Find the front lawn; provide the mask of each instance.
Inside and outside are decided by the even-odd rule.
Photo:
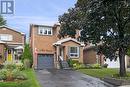
[[[24,81],[10,82],[0,82],[0,87],[40,87],[40,86],[37,80],[33,69],[27,69],[29,70],[25,70],[21,71],[23,72],[28,75],[27,76],[28,79]]]
[[[85,74],[95,77],[100,78],[108,77],[112,77],[115,76],[113,77],[118,78],[117,73],[118,75],[119,71],[118,69],[104,68],[102,69],[81,69],[77,70]],[[129,79],[130,79],[130,72],[127,72],[128,77],[126,78]]]

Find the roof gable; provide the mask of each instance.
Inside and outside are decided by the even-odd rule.
[[[24,33],[17,31],[10,27],[6,26],[0,26],[0,28],[5,28],[15,32],[19,33],[23,35],[26,35]]]
[[[5,42],[0,40],[1,45],[2,44],[7,43]]]
[[[71,38],[68,38],[62,39],[53,44],[54,45],[61,45],[63,43],[70,41],[72,41],[82,46],[85,45],[75,39],[70,37]]]

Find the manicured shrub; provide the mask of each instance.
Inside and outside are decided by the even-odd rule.
[[[92,67],[92,69],[101,69],[101,68],[100,64],[93,64]]]
[[[83,64],[79,64],[75,63],[74,65],[73,63],[73,68],[76,69],[85,69],[87,67]]]
[[[100,64],[87,64],[86,67],[86,69],[101,69],[102,67],[101,68]]]
[[[7,79],[6,75],[7,71],[7,69],[4,69],[0,70],[0,80],[6,80]]]
[[[17,63],[16,66],[16,68],[20,70],[20,71],[25,70],[25,68],[23,64],[24,63]]]
[[[22,80],[26,80],[27,78],[26,74],[25,74],[20,71],[18,70],[20,69],[16,69],[12,71],[13,73],[13,78],[15,79]]]
[[[70,59],[68,59],[68,63],[70,67],[73,67],[74,64],[78,64],[76,65],[80,64],[79,61]]]
[[[16,69],[16,65],[12,63],[7,63],[5,64],[4,65],[5,70],[6,69],[10,69],[11,70]]]

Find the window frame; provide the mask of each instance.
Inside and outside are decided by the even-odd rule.
[[[78,46],[73,46],[69,47],[69,57],[72,58],[79,58],[80,54],[80,47]],[[71,48],[74,47],[77,49],[77,53],[71,53]],[[77,56],[71,56],[71,54],[77,54]]]
[[[48,27],[44,27],[40,26],[38,28],[38,34],[41,35],[53,35],[52,28]],[[47,31],[47,34],[45,34],[45,31]],[[51,33],[52,34],[49,34],[49,30]],[[42,33],[41,34],[41,32],[42,32]]]
[[[0,34],[0,40],[3,41],[13,41],[13,35],[9,34]],[[2,38],[1,39],[1,37],[2,37]],[[4,37],[4,38],[3,39],[3,37]]]

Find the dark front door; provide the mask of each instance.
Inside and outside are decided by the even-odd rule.
[[[43,69],[54,68],[54,55],[50,54],[38,54],[38,69]]]

